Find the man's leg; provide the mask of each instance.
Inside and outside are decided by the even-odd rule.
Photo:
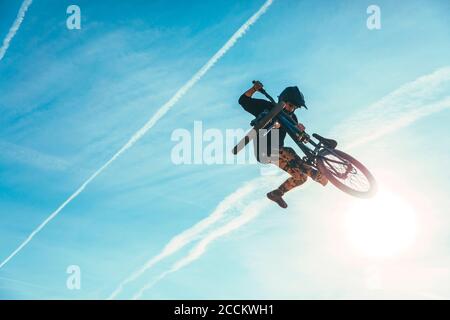
[[[303,162],[295,152],[292,148],[286,147],[280,148],[280,157],[278,166],[285,171],[291,175],[284,183],[280,185],[278,189],[284,194],[296,187],[301,185],[307,181],[308,175],[306,168],[302,166]]]
[[[292,148],[286,147],[279,148],[280,149],[278,162],[276,164],[283,170],[292,175],[288,179],[275,190],[267,194],[268,198],[278,203],[281,207],[285,208],[288,206],[282,198],[285,193],[301,185],[307,181],[308,176],[325,186],[328,181],[325,176],[321,175],[319,171],[304,163],[302,159],[298,156]]]
[[[299,176],[302,174],[306,175],[310,177],[315,181],[323,185],[324,186],[328,183],[328,179],[315,168],[305,163],[295,152],[292,148],[282,148],[283,154],[287,154],[283,158],[290,159],[287,165],[287,169],[280,167],[287,172],[296,179],[298,177],[299,180],[303,180]],[[281,150],[280,155],[281,157]]]
[[[292,148],[282,147],[280,149],[278,161],[274,164],[278,165],[281,169],[285,171],[292,176],[288,179],[276,189],[266,195],[269,199],[278,203],[281,207],[286,208],[287,206],[286,202],[282,198],[283,195],[290,190],[302,184],[307,181],[307,174],[301,170],[301,168],[297,165],[299,160],[301,163],[301,160]]]

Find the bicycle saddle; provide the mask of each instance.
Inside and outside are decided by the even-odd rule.
[[[338,143],[337,142],[336,140],[330,139],[325,138],[315,133],[312,136],[318,140],[325,146],[329,148],[334,149],[336,148]]]

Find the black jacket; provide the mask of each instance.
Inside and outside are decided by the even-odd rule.
[[[239,103],[244,109],[246,111],[250,113],[256,117],[265,110],[269,110],[273,107],[272,103],[266,100],[261,99],[257,99],[249,97],[244,94],[239,98]],[[287,133],[285,129],[284,129],[282,125],[279,129],[279,147],[284,146],[284,141]],[[271,132],[269,132],[267,136],[267,146],[268,154],[270,157],[271,151],[275,148],[271,144]],[[294,113],[292,113],[291,116],[293,120],[298,123],[298,120]],[[258,147],[257,153],[257,158],[259,162],[261,155]],[[259,147],[259,139],[258,142],[257,140]]]

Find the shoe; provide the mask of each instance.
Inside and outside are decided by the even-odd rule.
[[[283,200],[282,195],[283,195],[281,191],[277,189],[268,193],[267,194],[268,199],[269,199],[277,203],[279,206],[283,208],[287,208],[287,203]]]

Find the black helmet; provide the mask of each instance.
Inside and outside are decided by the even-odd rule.
[[[307,109],[308,109],[305,104],[304,96],[298,88],[297,86],[292,86],[294,87],[288,87],[284,89],[278,97],[280,101],[288,102],[294,105],[299,108],[303,106]]]

